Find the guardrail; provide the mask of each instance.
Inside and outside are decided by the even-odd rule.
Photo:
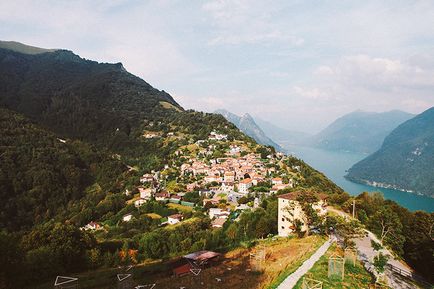
[[[432,284],[428,283],[423,277],[414,273],[397,267],[391,264],[387,264],[386,266],[393,272],[394,272],[402,276],[412,280],[424,286],[424,287],[429,289],[434,288]]]

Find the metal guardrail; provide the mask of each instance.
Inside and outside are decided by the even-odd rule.
[[[434,288],[434,286],[426,281],[423,277],[414,273],[397,267],[391,264],[387,264],[386,266],[393,272],[394,272],[402,276],[412,280],[419,283],[424,286],[424,287],[429,289]]]

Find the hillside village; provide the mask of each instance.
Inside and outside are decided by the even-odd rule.
[[[140,184],[134,188],[125,190],[125,195],[129,197],[128,203],[133,204],[138,210],[149,201],[157,201],[177,210],[174,214],[163,217],[153,212],[153,218],[160,217],[161,225],[174,225],[186,219],[185,213],[198,206],[205,208],[204,212],[212,221],[212,227],[221,228],[230,216],[239,216],[242,211],[257,208],[263,199],[287,188],[293,188],[296,181],[294,177],[299,167],[292,168],[293,173],[289,173],[287,167],[282,165],[287,157],[282,153],[276,152],[271,147],[265,150],[259,146],[254,148],[241,141],[228,141],[228,135],[212,131],[207,139],[201,140],[176,150],[174,156],[175,160],[170,165],[166,165],[163,170],[147,172],[139,178]],[[92,220],[84,229],[97,229],[102,228],[99,224]],[[122,216],[122,222],[129,222],[134,218],[133,213],[128,213]],[[154,132],[148,132],[143,136],[147,138],[160,136]],[[175,133],[169,133],[168,137],[173,137]],[[262,152],[255,151],[258,147]]]

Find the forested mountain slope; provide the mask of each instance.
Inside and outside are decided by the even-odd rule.
[[[89,197],[86,192],[86,187],[96,183],[101,189],[101,193],[114,188],[117,180],[127,168],[119,162],[93,147],[79,141],[65,140],[59,139],[53,134],[33,124],[22,116],[16,113],[0,108],[0,199],[0,228],[6,228],[13,231],[30,228],[35,225],[54,219],[63,220],[81,212],[81,208],[74,208],[83,198]],[[93,194],[94,204],[100,201],[106,196]]]
[[[432,108],[407,121],[399,126],[386,137],[382,146],[379,150],[353,166],[349,171],[347,178],[354,181],[372,184],[385,187],[391,187],[399,189],[412,191],[434,197],[434,108]]]
[[[143,80],[127,72],[120,63],[116,64],[99,63],[83,59],[67,50],[60,50],[38,54],[26,54],[7,49],[0,48],[0,105],[23,114],[31,120],[61,136],[86,141],[118,153],[128,163],[151,169],[162,165],[175,147],[191,138],[197,139],[206,137],[213,128],[229,134],[233,138],[238,134],[235,126],[225,120],[222,116],[191,111],[186,111],[166,92],[157,90]],[[175,141],[166,142],[162,139],[166,134],[174,131],[184,136]],[[142,137],[149,132],[155,133],[155,137],[149,138]],[[246,138],[241,133],[240,138]]]
[[[310,145],[324,149],[362,153],[371,153],[379,149],[385,137],[394,129],[399,125],[414,115],[401,111],[396,110],[382,113],[356,111],[340,117],[318,134],[312,137],[308,142]]]

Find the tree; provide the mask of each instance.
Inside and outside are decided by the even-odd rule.
[[[10,235],[4,232],[0,232],[0,288],[20,288],[19,283],[23,282],[24,276],[20,275],[20,271],[22,270],[23,262],[23,255],[19,247],[18,248],[17,240]]]
[[[385,242],[391,245],[398,245],[398,248],[402,246],[403,239],[401,234],[402,232],[402,224],[397,214],[388,207],[383,207],[374,214],[370,219],[369,226],[373,231],[380,239],[382,243]]]
[[[88,258],[89,266],[94,269],[100,266],[102,261],[100,249],[94,248],[88,251]]]
[[[302,223],[299,225],[301,231],[302,229],[303,223],[306,227],[306,233],[309,234],[309,226],[319,226],[323,221],[314,209],[312,205],[318,202],[318,197],[312,193],[308,192],[305,192],[298,194],[295,201],[290,202],[286,209],[288,213],[289,213],[293,220],[290,220],[297,229],[294,217],[294,213],[293,213],[297,206],[301,206],[303,213],[299,215],[298,221]]]
[[[433,230],[434,218],[434,213],[428,213],[420,211],[416,211],[410,221],[409,226],[405,230],[404,257],[414,268],[426,276],[429,280],[434,281],[434,277],[432,273],[432,268],[434,268],[434,234]]]
[[[262,238],[266,236],[270,233],[271,229],[270,223],[274,222],[267,217],[265,216],[261,218],[260,218],[256,225],[256,237],[258,238]]]
[[[385,266],[387,265],[388,260],[388,256],[385,255],[380,252],[377,256],[374,257],[374,261],[373,264],[378,273],[382,274],[385,270]]]
[[[237,237],[237,233],[238,229],[237,227],[237,223],[231,223],[227,229],[226,232],[227,237],[233,242],[234,242]]]

